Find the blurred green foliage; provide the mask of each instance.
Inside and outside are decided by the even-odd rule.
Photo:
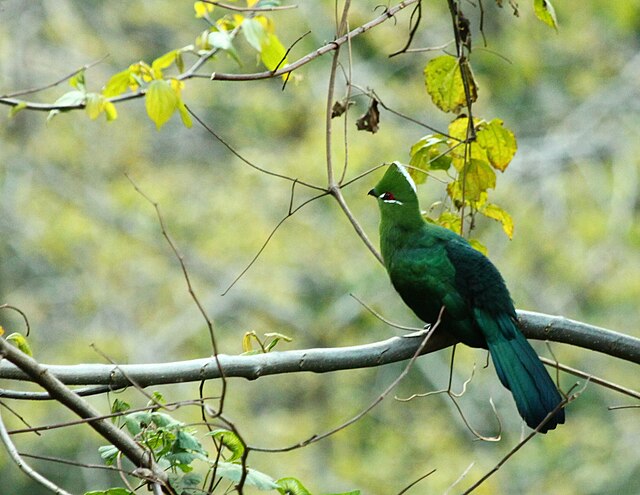
[[[295,339],[277,349],[348,345],[383,339],[393,332],[348,296],[352,292],[393,321],[417,323],[393,291],[384,273],[333,202],[326,198],[307,205],[284,223],[257,261],[223,298],[222,294],[253,257],[289,208],[291,183],[251,170],[197,124],[189,131],[174,117],[158,133],[139,100],[120,104],[116,122],[90,121],[84,112],[71,112],[46,122],[46,114],[23,110],[0,126],[0,301],[18,306],[30,317],[32,353],[40,362],[62,364],[103,361],[90,343],[117,362],[162,362],[211,355],[206,326],[188,294],[180,266],[163,238],[153,208],[135,191],[126,174],[159,204],[170,234],[184,256],[194,287],[212,318],[223,353],[242,353],[243,334],[279,332]],[[521,1],[519,18],[485,1],[483,21],[486,47],[478,30],[481,14],[468,3],[463,6],[473,28],[472,64],[479,89],[476,107],[485,119],[501,118],[518,138],[518,154],[492,194],[516,223],[512,242],[491,219],[479,220],[477,233],[506,279],[518,307],[566,316],[639,336],[640,264],[640,143],[639,139],[640,13],[638,2],[585,1],[577,4],[555,0],[558,33],[536,20],[532,5]],[[474,427],[487,435],[497,431],[488,396],[494,399],[504,426],[502,442],[476,442],[449,401],[443,395],[400,403],[388,398],[357,424],[320,443],[279,455],[251,454],[250,466],[276,477],[296,476],[314,493],[360,489],[365,493],[390,495],[435,468],[413,493],[442,493],[468,468],[454,494],[492,468],[520,438],[519,417],[491,370],[484,370],[485,352],[458,349],[453,387],[459,388],[477,362],[477,374],[460,404]],[[120,3],[70,0],[23,2],[5,0],[0,6],[0,94],[45,85],[108,53],[110,57],[84,74],[88,91],[99,91],[112,75],[140,60],[151,61],[190,42],[207,26],[193,15],[192,3],[165,1]],[[191,79],[180,92],[185,103],[251,161],[270,170],[322,185],[325,173],[324,114],[329,62],[327,55],[303,67],[282,92],[282,79],[241,83]],[[589,384],[581,398],[569,407],[566,426],[530,442],[476,493],[632,494],[640,492],[640,423],[635,409],[608,411],[606,406],[630,403],[630,399]],[[401,365],[329,374],[267,377],[254,382],[231,380],[226,411],[252,445],[282,447],[337,426],[369,404],[403,369]],[[446,128],[449,119],[431,104],[424,88],[423,67],[439,51],[386,57],[403,46],[409,31],[409,11],[354,40],[351,47],[353,83],[375,90],[386,105],[440,129]],[[379,133],[356,133],[354,123],[370,102],[361,96],[348,114],[350,177],[388,160],[408,161],[411,147],[426,131],[382,109]],[[301,2],[298,8],[270,14],[285,47],[309,30],[288,56],[292,61],[334,38],[333,1]],[[13,437],[22,452],[100,463],[99,439],[84,426]],[[637,368],[591,352],[553,345],[559,361],[638,389]],[[106,472],[30,460],[38,470],[74,493],[120,484]],[[402,397],[447,386],[449,351],[423,358],[395,393]],[[445,2],[429,1],[413,47],[439,46],[453,38]],[[377,238],[377,209],[366,193],[379,175],[372,174],[346,188],[345,196],[370,237]],[[72,415],[54,404],[10,402],[32,426],[70,420]],[[222,53],[205,71],[261,72],[251,45],[238,44],[239,63]],[[44,494],[0,452],[2,484],[18,494]],[[375,2],[353,2],[351,28],[378,16]],[[197,383],[160,388],[169,401],[197,397]],[[423,207],[446,197],[443,187],[432,181],[421,189]],[[7,333],[24,329],[14,314],[0,313],[0,323]],[[198,409],[185,407],[174,414],[186,423],[199,421]],[[68,89],[55,86],[37,97],[52,102]],[[116,396],[139,406],[147,401],[133,390]],[[107,412],[111,398],[96,397],[90,402]],[[11,429],[24,426],[3,409],[3,417]],[[311,196],[299,185],[294,205]],[[345,156],[336,138],[336,164]],[[220,387],[212,382],[205,392],[215,396]],[[565,389],[577,380],[562,376]],[[336,96],[346,93],[341,77]]]

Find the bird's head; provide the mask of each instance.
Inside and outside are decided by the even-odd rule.
[[[390,165],[382,178],[374,188],[370,190],[368,194],[377,198],[381,211],[389,211],[393,208],[398,210],[419,209],[415,183],[407,171],[406,168],[397,162],[395,162]]]

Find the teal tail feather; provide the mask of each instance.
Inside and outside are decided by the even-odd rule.
[[[515,325],[514,321],[507,315],[500,315],[497,319],[485,318],[489,315],[485,313],[483,318],[479,318],[497,374],[502,384],[512,392],[518,411],[528,426],[534,429],[560,404],[562,398],[556,386],[532,347]],[[542,426],[539,431],[544,433],[565,422],[565,409],[561,409]]]

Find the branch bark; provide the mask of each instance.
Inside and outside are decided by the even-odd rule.
[[[240,377],[252,380],[268,375],[302,372],[324,373],[333,371],[380,366],[386,364],[410,359],[422,341],[418,338],[393,337],[386,340],[369,344],[337,348],[323,348],[277,352],[246,356],[218,355],[220,365],[225,377]],[[66,385],[99,386],[85,391],[86,395],[129,386],[128,376],[142,387],[164,384],[189,382],[220,378],[220,371],[214,357],[176,362],[123,365],[100,364],[58,365],[39,365],[43,373],[47,373]],[[634,363],[640,364],[640,339],[566,318],[525,311],[518,311],[522,330],[527,338],[563,343],[591,350]],[[3,362],[0,366],[0,378],[27,381],[36,381],[33,376],[9,363]],[[435,333],[422,353],[434,352],[454,344],[455,340],[448,335]],[[32,399],[50,399],[47,393],[38,397],[32,393],[5,391],[0,391],[0,397]],[[81,395],[83,390],[75,390],[76,394]]]

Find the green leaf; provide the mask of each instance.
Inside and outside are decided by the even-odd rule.
[[[263,43],[267,37],[267,33],[262,24],[256,18],[245,18],[241,25],[243,34],[246,40],[257,52],[261,52]]]
[[[272,33],[267,33],[261,44],[261,59],[263,63],[269,70],[273,71],[277,68],[281,68],[288,64],[285,56],[286,50],[276,35]]]
[[[276,332],[264,333],[266,339],[272,339],[266,347],[266,352],[270,352],[281,340],[287,342],[292,342],[292,338],[286,335]]]
[[[224,50],[230,50],[232,47],[232,39],[227,31],[213,31],[208,34],[207,42],[213,47]]]
[[[116,488],[112,488],[102,491],[95,491],[85,492],[85,495],[136,495],[127,489],[118,487]]]
[[[424,70],[426,89],[434,104],[443,111],[457,113],[462,106],[466,105],[466,97],[462,75],[462,71],[458,59],[449,55],[443,55],[430,60]],[[474,80],[471,72],[469,66],[465,64],[463,68],[469,82],[470,98],[473,103],[477,98],[477,86]]]
[[[500,207],[494,204],[487,204],[478,210],[479,212],[485,216],[500,222],[506,235],[507,235],[509,239],[512,239],[514,230],[514,225],[513,220],[509,213],[504,210]]]
[[[233,431],[222,429],[218,429],[206,434],[221,442],[231,453],[231,457],[227,459],[227,462],[233,462],[242,458],[245,448],[239,437]]]
[[[148,116],[156,125],[159,130],[172,116],[178,106],[179,97],[173,89],[168,81],[162,80],[152,80],[148,87],[145,98],[145,104]]]
[[[22,110],[26,108],[28,106],[26,102],[21,102],[16,105],[11,107],[9,113],[9,117],[11,118],[13,117]]]
[[[298,479],[292,477],[280,478],[276,483],[279,487],[278,490],[281,494],[286,495],[313,495],[304,486]]]
[[[5,339],[10,342],[14,345],[23,353],[27,355],[32,357],[33,355],[32,351],[26,337],[21,334],[16,332],[9,334]]]
[[[441,135],[429,135],[422,138],[416,143],[412,147],[410,151],[410,159],[408,171],[411,176],[417,184],[425,183],[427,176],[426,172],[433,170],[448,170],[451,164],[451,157],[446,154],[448,148],[447,139]],[[424,173],[420,172],[421,169]]]
[[[107,445],[105,446],[100,446],[98,449],[100,455],[104,460],[107,465],[111,465],[114,464],[119,452],[118,448],[112,445]]]
[[[111,413],[122,413],[130,409],[130,404],[120,399],[116,398],[113,402],[111,406]]]
[[[176,447],[185,450],[197,452],[202,453],[207,453],[204,449],[201,444],[194,435],[183,429],[178,429],[176,436]]]
[[[196,473],[189,473],[184,475],[169,474],[169,483],[174,490],[181,495],[203,495],[205,493],[199,486],[202,481],[202,477]]]
[[[260,490],[277,490],[279,487],[271,477],[263,473],[247,467],[247,474],[244,484],[253,486]],[[221,461],[217,463],[216,474],[221,477],[228,479],[238,484],[242,476],[243,470],[243,465]]]
[[[543,22],[557,31],[557,19],[556,15],[555,10],[550,0],[534,0],[534,11],[536,16]]]
[[[69,84],[73,87],[80,91],[84,92],[86,91],[85,84],[85,70],[80,70],[73,76],[69,80]]]
[[[512,131],[504,127],[502,119],[494,119],[491,121],[481,125],[477,133],[477,144],[485,150],[490,164],[495,168],[501,171],[505,170],[513,158],[517,150],[517,145],[515,136]]]

